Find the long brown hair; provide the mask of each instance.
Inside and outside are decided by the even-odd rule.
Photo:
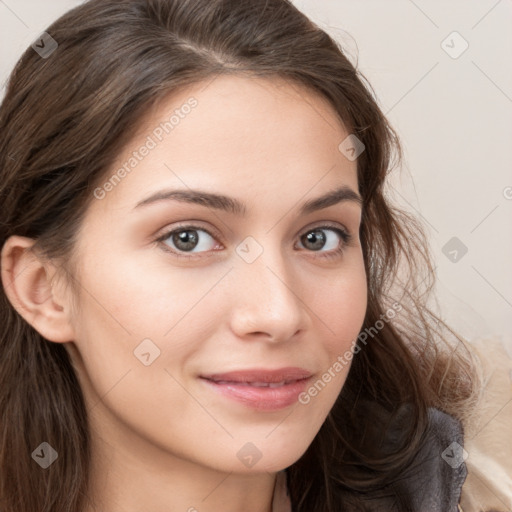
[[[472,359],[464,341],[426,306],[435,280],[426,234],[417,218],[391,204],[385,190],[387,174],[403,160],[398,137],[383,115],[364,76],[350,63],[339,44],[286,0],[91,0],[66,13],[46,30],[59,46],[44,59],[32,48],[27,49],[13,70],[0,111],[0,248],[12,234],[36,239],[35,249],[73,275],[72,256],[80,224],[96,187],[149,108],[173,91],[225,73],[284,78],[293,86],[309,88],[328,99],[347,129],[365,145],[357,161],[359,191],[364,201],[360,236],[368,280],[368,306],[363,328],[368,340],[359,339],[348,378],[330,414],[305,454],[287,470],[293,512],[335,512],[342,503],[364,511],[360,493],[388,486],[417,453],[428,423],[428,407],[435,407],[461,420],[465,420],[476,393]],[[65,346],[45,340],[16,311],[1,288],[0,299],[0,505],[2,512],[81,512],[86,499],[89,474],[90,441],[84,399]],[[368,432],[388,414],[392,415],[408,403],[412,414],[399,447],[391,453],[381,451],[375,442],[368,442]],[[30,455],[43,440],[58,449],[59,462],[42,472]],[[383,320],[393,301],[401,305],[400,313]]]

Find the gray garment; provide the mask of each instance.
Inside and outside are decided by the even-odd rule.
[[[414,512],[457,512],[462,488],[467,475],[467,471],[463,455],[463,429],[461,423],[451,416],[435,408],[428,408],[429,425],[424,442],[414,460],[393,483],[393,494],[397,493],[408,498]],[[385,491],[377,496],[367,496],[368,512],[404,512],[396,500],[391,495],[391,491],[387,497]],[[399,439],[402,425],[408,420],[408,407],[404,406],[399,416],[394,420],[387,433],[385,443],[387,450],[392,451],[394,443]]]
[[[335,512],[457,512],[463,484],[467,475],[467,469],[463,459],[463,429],[461,423],[451,416],[435,408],[428,408],[428,426],[414,460],[384,487],[378,489],[340,492],[339,508]],[[402,405],[394,415],[372,402],[363,402],[359,405],[362,416],[372,408],[374,417],[380,419],[366,425],[366,432],[362,437],[371,441],[373,450],[385,455],[392,455],[402,447],[404,433],[411,420],[411,405]],[[291,502],[287,486],[287,469],[278,474],[277,491],[274,497],[273,512],[292,512]]]

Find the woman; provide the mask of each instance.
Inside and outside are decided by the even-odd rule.
[[[23,55],[12,74],[0,112],[2,295],[0,398],[1,423],[0,502],[2,511],[241,511],[456,511],[466,474],[463,427],[479,388],[471,355],[462,340],[425,306],[433,284],[429,250],[420,222],[390,204],[384,193],[387,173],[400,158],[399,142],[359,74],[345,57],[340,47],[287,1],[171,0],[89,0],[60,18]]]

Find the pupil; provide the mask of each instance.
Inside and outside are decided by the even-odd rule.
[[[318,249],[323,248],[322,247],[325,242],[325,235],[322,230],[318,230],[316,231],[310,232],[306,237],[308,241],[308,242],[312,242],[314,246],[316,241],[321,243],[316,243],[317,247],[316,248]],[[317,235],[320,234],[320,236]]]
[[[186,230],[187,231],[182,231],[174,235],[174,243],[179,247],[185,250],[194,248],[197,243],[198,239],[197,235],[194,234],[194,231]],[[180,244],[185,244],[185,247],[180,247]]]

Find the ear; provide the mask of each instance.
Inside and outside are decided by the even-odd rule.
[[[60,343],[74,341],[74,332],[70,320],[70,308],[64,297],[65,293],[58,293],[58,287],[52,283],[52,279],[56,272],[56,267],[47,261],[42,261],[32,249],[35,240],[19,236],[11,236],[5,243],[2,249],[0,262],[2,284],[8,299],[20,315],[47,340]]]

